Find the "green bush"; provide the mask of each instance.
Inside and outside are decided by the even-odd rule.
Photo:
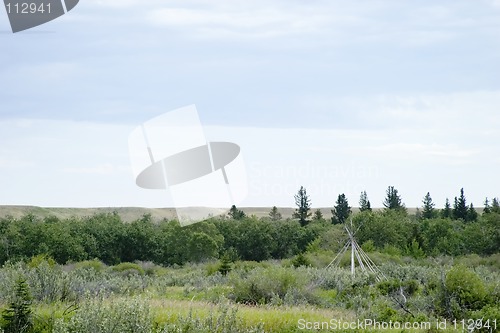
[[[24,277],[19,277],[16,283],[15,297],[10,304],[10,306],[2,312],[2,320],[1,327],[5,333],[25,333],[32,332],[33,325],[31,308],[32,300],[28,286]]]
[[[304,271],[291,268],[277,267],[271,267],[266,269],[261,268],[257,268],[252,271],[245,277],[233,271],[230,275],[230,282],[233,288],[233,297],[236,302],[251,304],[265,304],[270,303],[272,299],[275,302],[283,302],[288,294],[287,302],[298,303],[307,303],[307,298],[313,296],[306,291],[306,285],[309,281]],[[290,299],[294,295],[301,298],[300,300],[296,298]]]
[[[448,293],[450,297],[455,298],[460,306],[465,309],[472,310],[480,309],[484,305],[487,294],[484,283],[478,275],[466,267],[461,265],[456,265],[446,274],[445,285]]]
[[[112,271],[119,272],[125,275],[135,274],[142,275],[145,273],[143,269],[139,264],[127,262],[124,262],[119,264],[112,267]]]
[[[115,332],[126,333],[151,333],[153,328],[153,321],[148,302],[138,298],[128,298],[109,301],[105,301],[101,299],[90,300],[83,302],[71,318],[56,320],[54,327],[53,333],[111,333]]]

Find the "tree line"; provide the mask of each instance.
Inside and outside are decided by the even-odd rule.
[[[48,255],[61,264],[97,258],[107,264],[113,265],[121,262],[150,261],[163,265],[181,265],[188,262],[198,262],[213,258],[225,258],[257,261],[289,258],[313,249],[336,252],[345,242],[344,230],[341,224],[351,217],[358,230],[358,242],[368,249],[413,256],[458,255],[473,253],[487,255],[498,252],[500,248],[500,207],[496,198],[484,208],[482,214],[477,213],[472,204],[467,204],[463,189],[451,205],[441,210],[436,209],[428,192],[424,198],[422,208],[415,214],[409,215],[397,190],[393,186],[387,189],[384,209],[373,211],[365,191],[360,196],[360,212],[353,215],[345,194],[339,195],[332,211],[332,219],[325,219],[320,210],[312,211],[310,198],[305,188],[301,187],[295,196],[297,207],[292,218],[283,218],[277,207],[273,207],[267,217],[261,218],[247,215],[234,205],[226,216],[215,217],[203,222],[182,228],[176,220],[154,220],[150,214],[127,224],[117,213],[100,214],[84,217],[58,218],[53,216],[42,218],[29,214],[21,218],[6,217],[0,218],[0,262],[23,260],[42,254]]]

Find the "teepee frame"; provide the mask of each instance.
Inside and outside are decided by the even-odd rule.
[[[387,280],[386,276],[383,273],[358,244],[355,238],[355,234],[359,229],[354,231],[354,227],[351,218],[350,225],[344,223],[344,227],[348,235],[348,239],[343,247],[337,254],[333,260],[328,264],[326,268],[332,267],[339,268],[341,260],[345,252],[350,248],[351,250],[351,276],[355,278],[356,262],[357,261],[359,269],[366,272],[367,271],[373,273],[376,277],[377,281]]]

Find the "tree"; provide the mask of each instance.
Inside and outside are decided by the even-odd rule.
[[[3,323],[2,327],[5,333],[17,333],[30,332],[33,326],[32,319],[32,313],[31,308],[32,300],[27,282],[23,277],[19,277],[16,283],[15,297],[9,307],[2,312],[2,319]]]
[[[500,208],[499,199],[495,197],[492,201],[492,206],[491,211],[494,213],[499,213],[500,215]]]
[[[232,219],[236,220],[240,220],[246,217],[245,213],[241,210],[237,209],[238,208],[234,205],[233,204],[228,214]]]
[[[277,221],[282,219],[282,215],[278,210],[276,206],[274,206],[269,214],[269,215],[272,221]]]
[[[478,214],[474,208],[472,203],[471,203],[468,209],[466,219],[467,221],[471,221],[472,222],[477,220],[478,216]]]
[[[323,215],[320,209],[318,207],[317,211],[316,209],[313,216],[313,220],[317,221],[321,221],[323,219]]]
[[[467,204],[466,203],[466,199],[464,195],[464,191],[462,187],[461,189],[459,198],[455,197],[453,209],[452,216],[454,219],[458,219],[467,220],[468,208]]]
[[[435,205],[433,202],[429,192],[427,192],[427,193],[423,199],[423,203],[422,218],[426,219],[430,219],[435,217],[435,211],[434,207]]]
[[[366,211],[372,211],[370,202],[368,199],[366,191],[362,191],[360,196],[359,203],[359,209],[361,212]]]
[[[294,211],[293,217],[299,219],[301,226],[306,226],[309,222],[308,218],[311,216],[311,205],[309,196],[308,196],[305,187],[301,186],[298,192],[294,197],[295,199],[295,203],[298,208]]]
[[[448,198],[446,198],[445,206],[443,210],[441,212],[441,217],[444,218],[451,218],[452,216],[452,212],[450,203]]]
[[[486,197],[484,204],[483,214],[487,214],[491,213],[491,207],[490,207],[488,198]]]
[[[347,197],[343,193],[339,195],[333,210],[332,211],[333,216],[332,217],[332,223],[335,224],[344,224],[351,212],[351,208],[348,203]]]
[[[406,208],[404,204],[403,205],[402,200],[399,194],[398,195],[398,190],[393,187],[395,186],[389,186],[386,192],[386,197],[383,204],[386,209],[391,210],[395,210],[402,211],[406,212]]]
[[[220,262],[218,270],[224,276],[232,270],[231,260],[229,255],[226,251],[226,253],[224,253],[220,260]]]

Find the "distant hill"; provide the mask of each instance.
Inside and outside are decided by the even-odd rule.
[[[100,213],[111,213],[116,211],[124,221],[128,222],[136,220],[140,218],[145,214],[151,214],[154,220],[160,220],[165,218],[172,219],[175,217],[175,208],[153,208],[131,207],[110,207],[88,208],[69,208],[47,207],[28,206],[0,205],[0,217],[11,216],[18,218],[31,213],[32,214],[41,217],[55,216],[59,218],[68,218],[74,216],[78,217],[91,216]],[[267,217],[272,207],[250,207],[238,208],[242,210],[249,216],[254,215],[258,217]],[[295,208],[287,207],[278,207],[279,212],[282,214],[283,218],[291,218]],[[320,208],[325,218],[329,218],[332,216],[331,211],[332,208]],[[408,208],[409,214],[414,214],[416,210],[415,208]],[[357,212],[358,208],[352,208],[353,212]],[[317,208],[312,209],[313,213]],[[478,212],[482,212],[479,207]]]

